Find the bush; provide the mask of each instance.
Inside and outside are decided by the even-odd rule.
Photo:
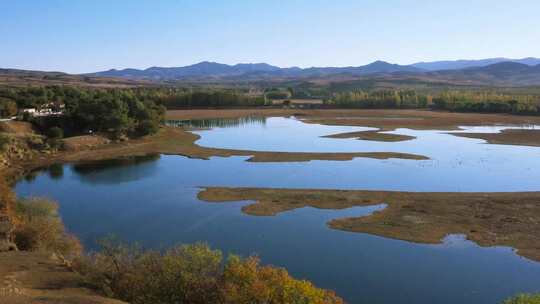
[[[67,257],[75,256],[80,254],[82,248],[78,240],[73,236],[66,232],[63,223],[58,214],[58,205],[54,202],[41,198],[30,198],[17,201],[15,206],[16,226],[14,233],[16,246],[21,250],[53,252],[61,254]]]
[[[0,117],[8,117],[8,118],[16,115],[18,111],[16,102],[12,101],[12,100],[1,97],[0,98]]]
[[[4,152],[6,151],[8,147],[10,142],[11,142],[11,137],[5,134],[1,134],[0,132],[0,152]]]
[[[312,304],[343,303],[343,300],[336,296],[334,292],[314,287],[311,282],[303,280],[297,280],[291,277],[285,269],[268,266],[261,266],[258,257],[250,257],[246,259],[242,259],[236,256],[232,256],[228,260],[223,274],[221,290],[223,302],[228,304],[239,303],[267,303],[271,304],[292,303],[308,303]]]
[[[48,129],[47,134],[48,137],[52,139],[60,139],[64,137],[64,133],[63,129],[60,128],[55,126]]]
[[[140,136],[142,136],[156,133],[159,129],[160,125],[158,121],[147,120],[143,120],[137,127],[136,130],[136,134]]]
[[[245,259],[234,256],[228,259],[223,267],[222,252],[210,249],[206,244],[185,245],[176,247],[164,252],[151,250],[144,251],[137,247],[129,247],[111,239],[101,242],[102,251],[79,259],[73,266],[86,278],[87,283],[105,294],[135,304],[198,303],[245,304],[311,303],[316,304],[344,303],[332,292],[314,287],[310,282],[297,280],[289,276],[286,270],[269,266],[261,266],[256,256]]]
[[[540,304],[540,294],[521,294],[509,299],[508,299],[503,302],[503,304]]]

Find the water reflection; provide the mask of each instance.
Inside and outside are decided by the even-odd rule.
[[[60,164],[56,163],[58,164],[53,164],[47,168],[47,172],[50,178],[57,180],[62,178],[64,175],[64,168],[63,164]]]
[[[168,126],[177,127],[183,127],[199,129],[221,128],[236,127],[247,125],[255,125],[264,126],[266,123],[266,117],[250,116],[246,117],[234,118],[206,119],[188,120],[166,120],[165,124]]]
[[[73,164],[72,169],[74,176],[83,182],[93,184],[114,184],[130,182],[151,177],[157,173],[157,161],[162,157],[158,154],[148,154],[150,155],[128,157],[99,161],[88,162]]]

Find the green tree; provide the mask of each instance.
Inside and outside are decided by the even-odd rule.
[[[0,117],[11,117],[16,115],[18,111],[18,108],[16,102],[12,100],[5,98],[0,97]]]
[[[55,126],[55,127],[51,127],[47,132],[47,136],[51,139],[58,140],[58,139],[62,139],[64,137],[64,133],[62,128]]]

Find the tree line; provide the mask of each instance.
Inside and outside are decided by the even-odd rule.
[[[486,91],[445,91],[431,94],[425,93],[420,93],[415,90],[383,90],[369,91],[357,90],[348,92],[336,93],[329,99],[325,101],[325,104],[338,107],[349,108],[428,108],[461,112],[513,113],[517,114],[540,115],[540,95],[524,94],[515,94]]]
[[[0,113],[4,116],[15,115],[18,109],[29,108],[34,108],[38,109],[53,104],[71,103],[76,99],[87,98],[85,97],[109,99],[114,98],[138,100],[144,102],[150,102],[170,108],[193,107],[217,107],[240,106],[255,106],[264,105],[264,97],[246,94],[246,90],[218,89],[201,89],[161,87],[117,88],[112,89],[90,88],[84,88],[72,86],[46,86],[42,87],[0,88],[0,111],[7,113]]]

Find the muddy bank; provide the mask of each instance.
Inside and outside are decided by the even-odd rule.
[[[452,135],[469,138],[481,139],[485,140],[489,144],[519,145],[524,146],[540,146],[540,130],[524,130],[506,129],[508,130],[503,130],[499,133],[486,134],[478,133],[448,133]]]
[[[197,195],[202,200],[212,202],[221,202],[251,200],[256,202],[242,208],[243,212],[251,215],[264,216],[276,215],[281,212],[309,206],[322,209],[340,209],[386,203],[388,207],[369,216],[335,219],[328,223],[329,227],[341,230],[366,233],[397,239],[423,243],[439,243],[447,234],[464,234],[469,239],[483,246],[509,246],[517,249],[520,255],[540,262],[540,192],[504,193],[441,193],[336,190],[238,188],[208,187]]]
[[[396,134],[392,134],[382,133],[379,131],[360,131],[358,132],[352,132],[335,134],[324,136],[322,137],[329,138],[339,138],[348,139],[353,138],[353,139],[373,141],[390,142],[398,142],[410,140],[417,138],[412,136]]]

